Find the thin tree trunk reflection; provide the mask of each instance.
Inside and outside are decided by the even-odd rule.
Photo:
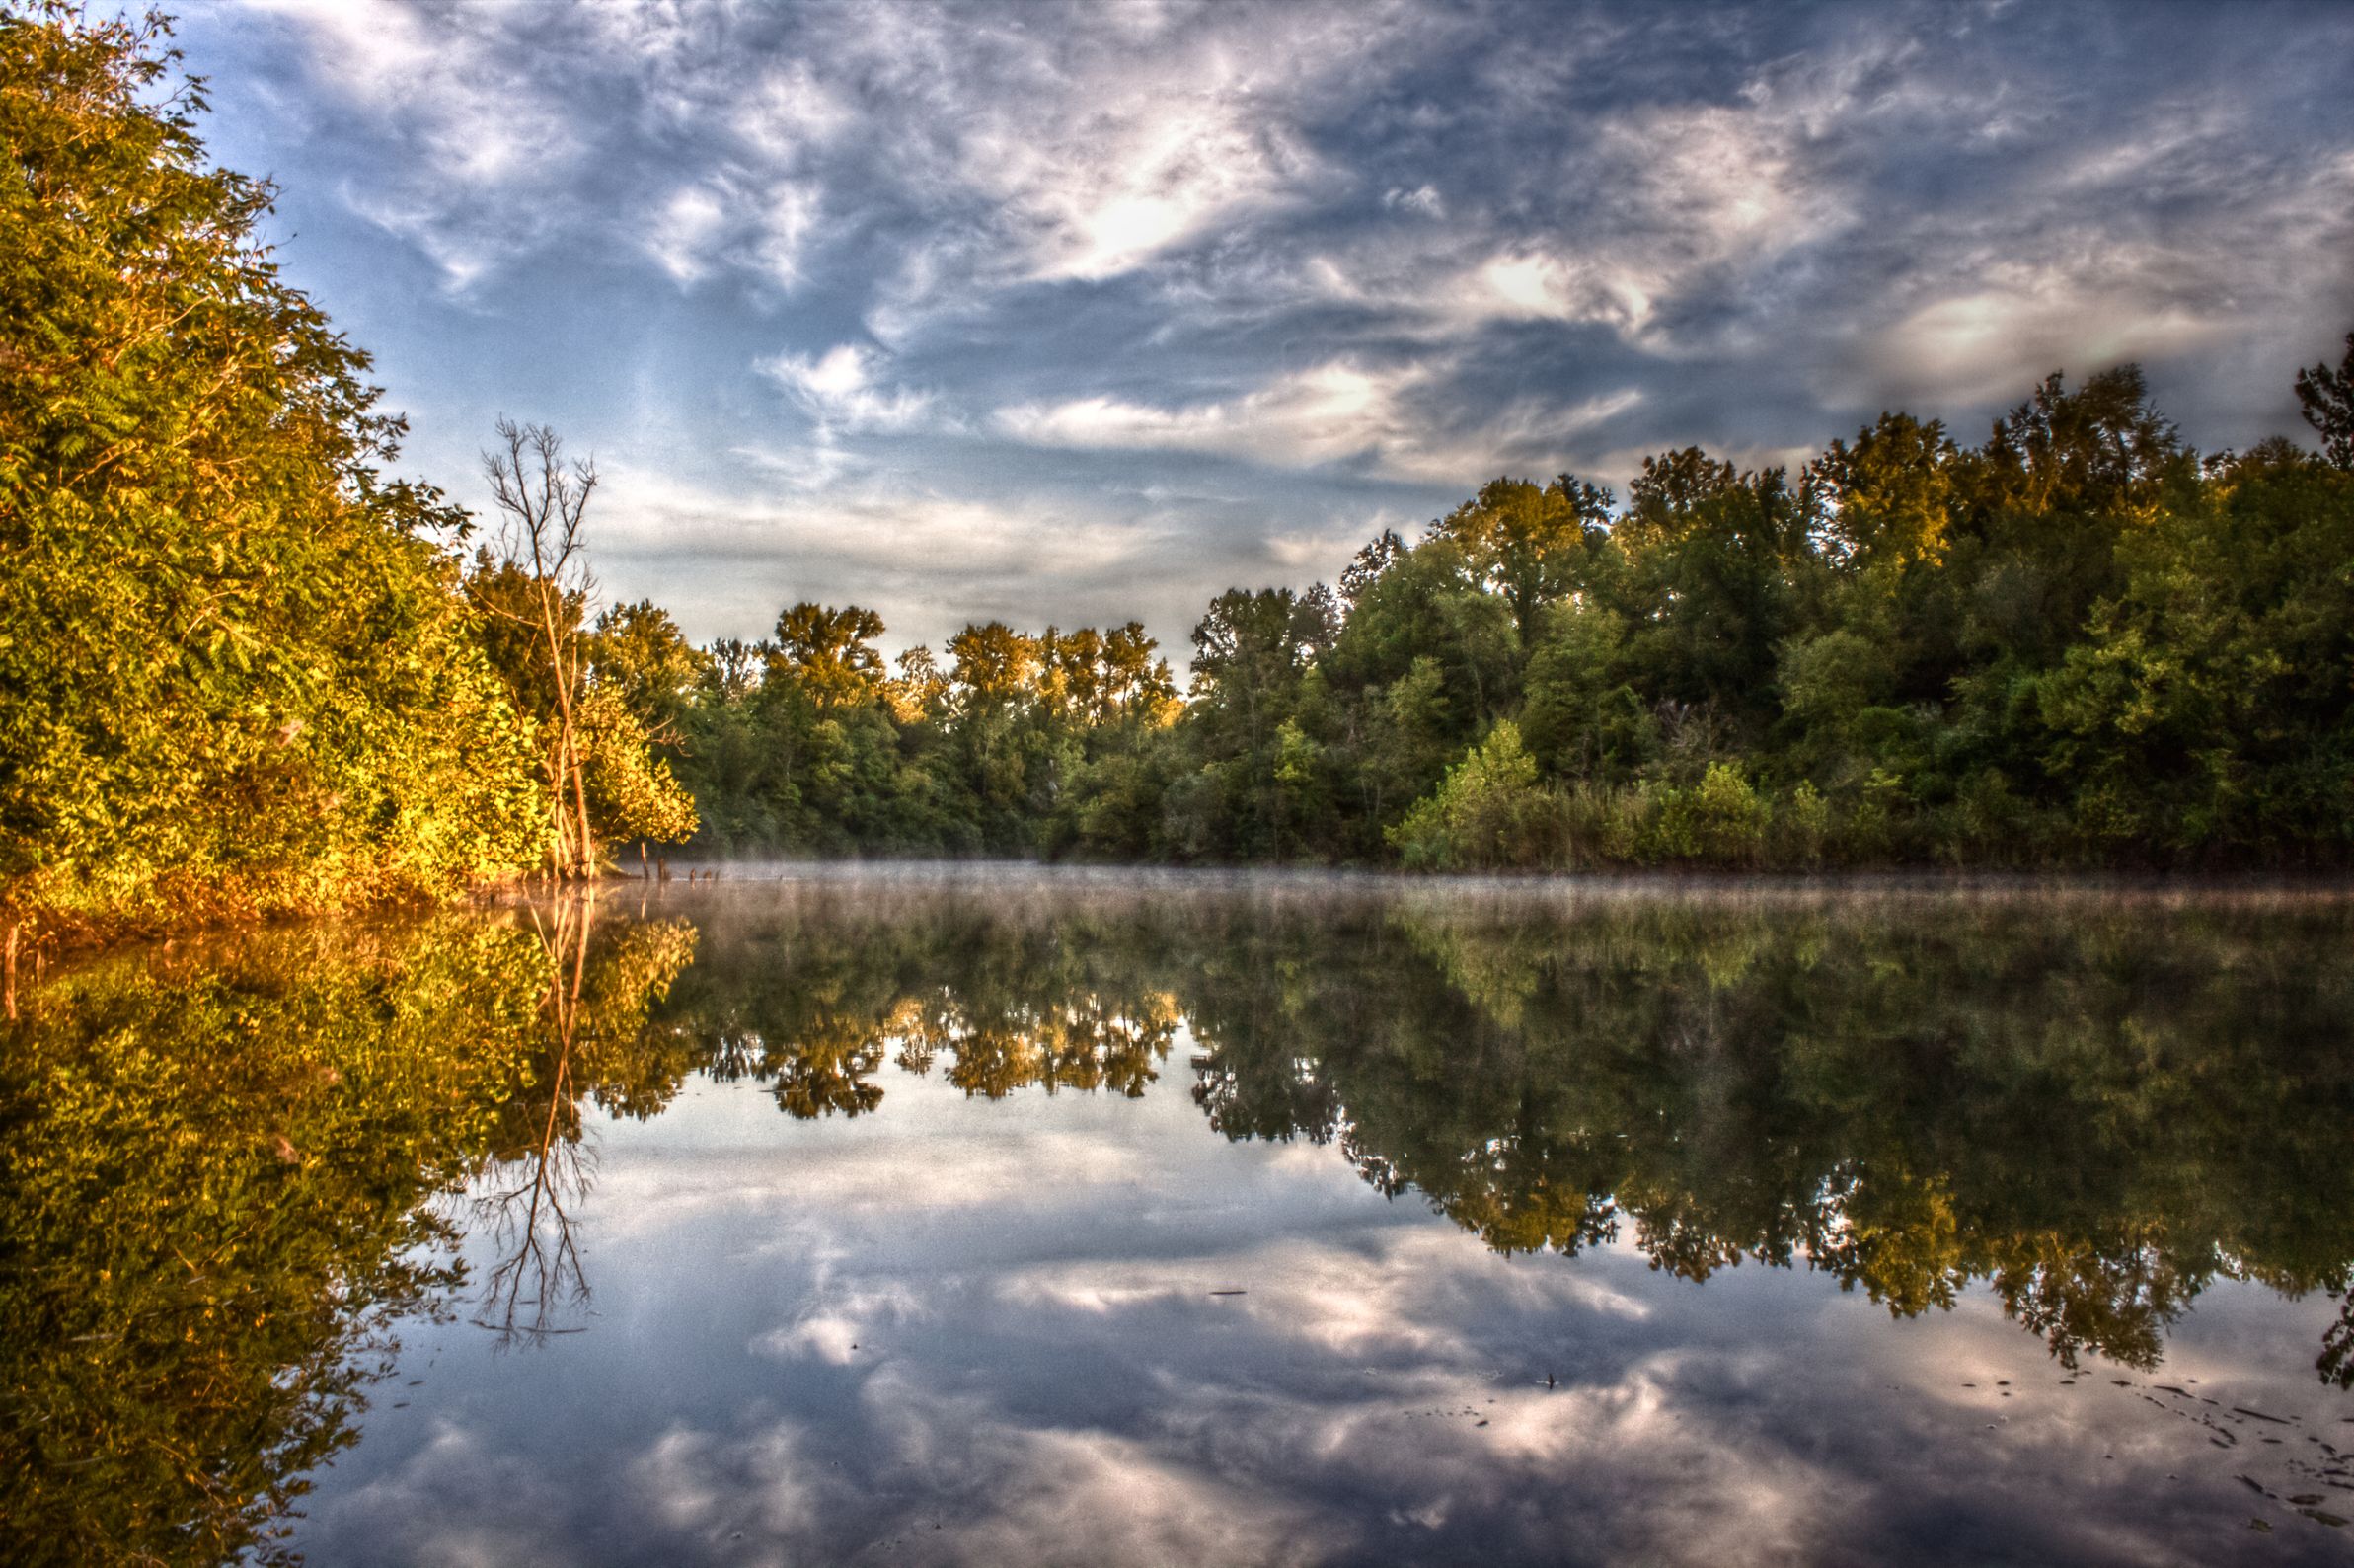
[[[566,1310],[585,1306],[590,1298],[570,1206],[585,1197],[592,1183],[593,1153],[579,1139],[575,1058],[582,1045],[583,994],[595,901],[588,895],[560,900],[547,923],[533,911],[534,926],[551,960],[549,981],[540,1008],[553,1059],[543,1089],[547,1101],[533,1140],[518,1157],[488,1160],[472,1206],[482,1232],[490,1237],[500,1257],[486,1279],[478,1324],[498,1333],[504,1344],[538,1345],[553,1335],[582,1331],[561,1321]]]

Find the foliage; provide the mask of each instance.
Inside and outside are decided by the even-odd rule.
[[[1045,849],[1143,856],[1159,853],[1160,834],[1150,823],[1162,800],[1161,746],[1179,707],[1169,666],[1139,625],[1027,635],[996,622],[966,627],[948,641],[946,669],[929,648],[908,649],[891,674],[871,644],[885,629],[872,610],[801,604],[786,610],[770,642],[714,645],[677,715],[671,760],[703,823],[700,842],[728,852],[1030,853]],[[676,818],[648,838],[677,841]]]
[[[552,623],[540,614],[540,578],[520,560],[460,561],[471,520],[431,487],[386,476],[405,423],[377,409],[366,358],[281,277],[259,234],[273,187],[204,162],[198,84],[177,80],[161,22],[100,21],[60,8],[0,13],[0,551],[10,589],[0,597],[0,926],[76,934],[433,897],[541,864],[556,841],[570,865],[600,837],[686,837],[693,808],[647,746],[667,734],[701,658],[650,604],[627,607],[585,633],[585,585],[550,575]],[[594,759],[562,811],[553,786]],[[597,699],[587,649],[617,691]],[[576,697],[592,722],[574,732]],[[559,653],[570,679],[548,678]]]
[[[1391,850],[1407,865],[1811,865],[1918,860],[1988,864],[2343,864],[2354,845],[2354,488],[2344,468],[2278,440],[2202,462],[2150,405],[2139,369],[2125,365],[2073,387],[2051,376],[1969,450],[1934,422],[1890,412],[1805,466],[1794,486],[1782,471],[1744,472],[1694,447],[1649,458],[1615,517],[1606,492],[1565,476],[1547,487],[1499,479],[1411,544],[1386,532],[1358,556],[1313,637],[1292,634],[1287,592],[1222,595],[1201,626],[1195,691],[1166,769],[1164,853],[1192,858],[1374,859]],[[2345,374],[2317,366],[2299,377],[2309,413],[2328,444]],[[1525,757],[1504,784],[1480,746],[1508,720]],[[1509,800],[1514,827],[1460,837],[1478,802]],[[1316,805],[1286,815],[1286,780]]]
[[[1503,719],[1483,742],[1451,768],[1439,788],[1415,803],[1401,822],[1386,832],[1407,868],[1482,868],[1543,863],[1548,830],[1558,818],[1552,801],[1538,786],[1538,767],[1523,747],[1517,725]]]
[[[59,927],[312,908],[439,890],[525,859],[532,833],[526,751],[469,630],[441,538],[460,520],[434,490],[383,477],[403,424],[375,410],[367,363],[278,272],[255,232],[273,195],[268,186],[204,164],[192,123],[203,103],[190,84],[159,100],[172,63],[156,25],[0,14],[0,553],[9,581],[0,618],[0,919]]]
[[[698,825],[692,798],[677,783],[667,762],[654,754],[646,727],[619,694],[602,685],[591,687],[583,698],[579,712],[590,821],[601,841],[635,840],[674,843],[690,839]]]
[[[850,702],[832,666],[812,653],[773,654],[764,686],[700,686],[683,766],[724,848],[1014,853],[1196,860],[1398,861],[1412,867],[1873,864],[2344,864],[2354,846],[2354,475],[2279,439],[2202,462],[2150,405],[2140,371],[2125,365],[2072,387],[2053,375],[1965,449],[1938,422],[1890,411],[1803,468],[1747,472],[1693,447],[1647,458],[1621,511],[1591,483],[1495,480],[1412,543],[1385,530],[1329,588],[1231,590],[1215,598],[1195,631],[1192,687],[1180,710],[1162,671],[1147,698],[1114,697],[1112,636],[971,626],[949,642],[949,668],[913,649],[892,678],[865,651]],[[2346,374],[2316,366],[2299,377],[2308,411],[2328,442]],[[797,606],[794,626],[881,630],[868,613]],[[814,648],[825,639],[781,626],[782,646]],[[1125,671],[1151,656],[1133,625]]]
[[[593,933],[579,902],[549,912],[550,941],[526,922],[446,915],[414,925],[251,933],[229,947],[109,956],[13,995],[14,1016],[0,1023],[0,1504],[21,1561],[209,1561],[273,1556],[279,1516],[308,1487],[304,1475],[353,1442],[369,1383],[389,1367],[398,1320],[442,1313],[465,1280],[453,1260],[452,1195],[471,1182],[492,1196],[545,1168],[550,1137],[577,1139],[581,1100],[644,1115],[675,1092],[684,1068],[660,1050],[648,1019],[693,952],[693,931],[657,922]]]
[[[1329,586],[1231,588],[1195,627],[1185,694],[1140,625],[1025,632],[992,620],[886,663],[874,611],[800,601],[782,610],[769,640],[696,646],[648,600],[596,612],[578,533],[594,468],[562,464],[552,431],[504,422],[490,467],[505,549],[459,560],[470,520],[429,487],[384,477],[402,427],[361,381],[368,361],[278,276],[256,235],[270,187],[202,162],[192,86],[160,100],[173,60],[152,28],[12,12],[1,18],[0,368],[0,543],[13,590],[0,600],[0,923],[92,929],[428,895],[536,866],[583,876],[630,839],[734,853],[1046,855],[1130,859],[1452,864],[1941,864],[2343,865],[2354,847],[2354,507],[2347,363],[2296,374],[2319,457],[2281,440],[2202,459],[2153,406],[2138,367],[2043,381],[1969,447],[1937,421],[1891,411],[1798,469],[1747,470],[1694,446],[1646,457],[1624,500],[1578,477],[1493,480],[1412,541],[1384,529]]]

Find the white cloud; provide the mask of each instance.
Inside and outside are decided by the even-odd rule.
[[[383,0],[248,0],[252,8],[297,31],[309,43],[310,65],[341,101],[340,110],[371,121],[384,145],[401,153],[345,187],[352,211],[416,246],[442,268],[447,287],[463,291],[577,218],[567,192],[571,173],[587,150],[575,106],[546,92],[532,80],[518,51],[481,47],[428,13]]]
[[[854,344],[841,344],[816,357],[783,354],[756,361],[755,369],[785,389],[824,430],[852,432],[904,430],[922,419],[932,404],[931,395],[909,389],[880,387],[875,378],[879,355]]]
[[[1594,324],[1652,353],[1678,353],[1686,345],[1660,322],[1666,309],[1704,294],[1738,294],[1741,279],[1802,249],[1823,244],[1854,221],[1850,197],[1805,168],[1806,125],[1820,108],[1767,99],[1739,107],[1633,108],[1601,121],[1555,152],[1547,173],[1555,188],[1546,207],[1507,220],[1375,229],[1305,259],[1290,280],[1304,295],[1380,311],[1436,341],[1452,340],[1489,324]],[[1436,208],[1435,191],[1388,190],[1383,206],[1395,211]]]
[[[1313,170],[1313,159],[1286,126],[1259,115],[1249,81],[1232,62],[1210,63],[1206,81],[1180,60],[1163,62],[1157,80],[1100,84],[1113,91],[1073,93],[1046,124],[1027,119],[982,128],[964,147],[964,168],[975,187],[1000,201],[1016,233],[1026,238],[1033,277],[1099,279],[1128,271],[1218,225],[1283,200]]]
[[[225,160],[281,175],[301,205],[289,266],[373,350],[445,482],[468,471],[473,431],[526,387],[534,415],[634,457],[650,498],[607,543],[620,580],[674,596],[695,628],[764,628],[782,591],[881,601],[909,625],[1147,613],[1171,643],[1226,581],[1310,569],[1392,515],[1427,515],[1431,488],[1563,466],[1618,481],[1641,453],[1684,444],[1780,452],[1898,399],[1928,414],[2022,396],[2037,375],[2140,354],[2175,365],[2159,394],[2195,439],[2246,441],[2286,417],[2288,370],[2333,349],[2353,301],[2354,159],[2341,118],[2289,115],[2294,93],[2175,68],[2153,40],[2064,49],[2010,15],[1937,13],[1855,22],[1763,62],[1636,13],[1548,19],[1542,50],[1516,12],[1405,5],[1187,4],[1024,8],[417,5],[255,0],[187,17],[192,62],[214,77]],[[439,297],[403,300],[406,267],[355,284],[300,268],[391,244],[430,264]],[[2311,50],[2273,49],[2283,81],[2312,85],[2346,29],[2310,20]],[[558,336],[595,347],[599,370],[565,383],[538,368]],[[1205,496],[1196,454],[1253,466]]]
[[[904,580],[911,572],[948,578],[1034,572],[1045,577],[1104,568],[1125,559],[1138,541],[1083,512],[1065,512],[1052,502],[1013,507],[927,492],[885,478],[833,488],[825,494],[778,500],[699,487],[647,470],[612,463],[604,466],[598,549],[610,555],[708,555],[725,559],[823,563],[848,579],[867,572],[881,580]]]
[[[1274,468],[1308,468],[1364,458],[1378,474],[1406,480],[1472,484],[1531,449],[1562,450],[1581,433],[1640,404],[1641,394],[1631,387],[1564,409],[1540,399],[1508,405],[1495,418],[1451,428],[1433,405],[1455,365],[1429,362],[1380,369],[1337,361],[1281,377],[1234,398],[1164,408],[1100,395],[1058,403],[1019,405],[999,411],[994,421],[1003,433],[1032,445],[1084,449],[1190,451],[1237,458]]]
[[[629,1467],[628,1484],[650,1517],[682,1535],[709,1535],[724,1529],[790,1539],[807,1536],[817,1522],[822,1494],[805,1441],[797,1425],[779,1420],[746,1437],[726,1441],[683,1425],[672,1425]]]
[[[1432,184],[1424,183],[1412,188],[1393,187],[1384,193],[1383,205],[1387,208],[1410,211],[1428,217],[1437,218],[1445,216],[1445,205],[1442,195]]]
[[[1022,405],[999,411],[995,423],[1007,434],[1034,445],[1132,450],[1160,449],[1210,452],[1283,466],[1313,466],[1377,451],[1397,423],[1399,399],[1427,377],[1418,367],[1375,371],[1341,361],[1287,375],[1237,398],[1168,409],[1099,395],[1050,405]]]
[[[2169,356],[2210,344],[2233,324],[2138,297],[2123,278],[2101,286],[2088,279],[2062,277],[2015,288],[1997,287],[1935,300],[1863,337],[1825,383],[1832,396],[1850,404],[1930,398],[1975,403],[2021,397],[2050,370],[2066,368],[2078,376],[2123,360]]]
[[[647,247],[666,272],[683,284],[699,279],[707,269],[709,246],[724,224],[724,212],[719,195],[707,187],[691,187],[681,189],[665,207],[646,238]]]
[[[920,1297],[904,1283],[889,1280],[868,1288],[834,1289],[822,1279],[830,1269],[821,1271],[821,1281],[808,1307],[795,1323],[767,1331],[752,1342],[752,1353],[780,1360],[813,1359],[835,1366],[853,1365],[862,1340],[873,1346],[877,1325],[895,1328],[929,1318],[932,1314]]]

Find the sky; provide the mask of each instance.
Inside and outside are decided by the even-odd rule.
[[[892,650],[994,617],[1027,629],[1142,620],[1181,666],[1191,626],[1219,590],[1328,580],[1380,529],[1413,533],[1499,474],[1625,484],[1645,454],[1696,443],[1747,465],[1794,464],[1890,407],[1943,419],[1967,442],[2045,375],[2138,360],[2187,440],[2209,451],[2299,429],[2291,380],[2354,329],[2354,5],[1622,6],[1347,3],[396,5],[343,0],[221,0],[179,19],[186,68],[208,78],[213,156],[283,187],[270,232],[285,270],[363,348],[412,432],[403,467],[487,511],[479,455],[500,413],[553,425],[602,476],[589,526],[605,599],[656,598],[695,639],[762,636],[797,599],[876,608]]]

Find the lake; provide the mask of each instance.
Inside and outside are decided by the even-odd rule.
[[[20,979],[0,1033],[0,1524],[11,1560],[430,1564],[2312,1563],[2354,1551],[2354,897],[2316,885],[1522,881],[941,866],[763,867],[570,900],[266,931],[106,954]]]

